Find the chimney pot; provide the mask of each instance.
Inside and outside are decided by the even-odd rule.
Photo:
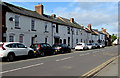
[[[50,15],[54,18],[56,18],[56,15],[54,14]]]
[[[41,4],[35,6],[35,11],[41,15],[43,15],[44,10],[44,6]]]
[[[103,27],[102,30],[104,29]]]
[[[70,18],[70,22],[73,23],[74,23],[74,18]]]
[[[84,28],[84,26],[81,27]]]
[[[102,28],[102,32],[106,32],[106,29]]]
[[[88,29],[91,30],[91,24],[88,24]]]

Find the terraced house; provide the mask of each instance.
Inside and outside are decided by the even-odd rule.
[[[75,47],[76,43],[81,42],[89,43],[93,42],[97,42],[100,38],[102,36],[97,36],[101,33],[103,34],[101,35],[105,35],[103,32],[99,32],[93,31],[90,24],[89,23],[88,28],[85,28],[77,23],[76,23],[74,18],[66,19],[68,18],[60,17],[56,17],[56,15],[55,14],[49,15],[44,14],[44,6],[41,4],[35,6],[35,11],[28,10],[24,8],[20,7],[4,2],[2,2],[2,24],[0,27],[2,32],[0,36],[2,36],[1,39],[2,42],[20,42],[25,44],[28,46],[29,46],[33,43],[48,43],[52,45],[52,44],[59,43],[63,43],[68,45],[73,48]],[[104,36],[102,39],[105,41],[105,40]]]

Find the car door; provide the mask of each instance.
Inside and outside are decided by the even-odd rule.
[[[67,50],[67,48],[65,44],[62,44],[63,51],[66,52]]]
[[[42,44],[41,45],[41,52],[42,52],[46,53],[47,51],[46,44],[44,43]]]
[[[70,51],[69,50],[69,47],[65,44],[66,52]]]
[[[28,48],[24,45],[20,43],[17,43],[17,44],[19,50],[19,54],[22,55],[27,55],[28,54],[27,49]]]
[[[51,46],[48,44],[46,44],[46,51],[47,53],[51,53]]]
[[[20,54],[20,50],[17,45],[17,43],[13,43],[6,46],[9,46],[9,52],[14,52],[16,56],[19,56]]]

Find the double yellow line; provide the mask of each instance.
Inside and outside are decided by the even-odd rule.
[[[120,55],[119,55],[115,57],[114,57],[103,63],[95,68],[84,74],[80,77],[78,78],[89,78],[93,76],[98,72],[108,65],[109,64],[120,57]]]

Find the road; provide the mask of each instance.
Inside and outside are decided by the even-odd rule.
[[[76,76],[78,77],[93,69],[94,68],[110,59],[111,58],[118,55],[118,47],[116,46],[110,46],[112,47],[100,48],[102,49],[97,49],[82,51],[75,51],[71,53],[61,54],[51,56],[35,58],[26,60],[21,60],[9,63],[5,62],[6,63],[1,63],[2,65],[2,72],[0,72],[1,75],[2,73],[2,76],[36,76],[40,77],[41,75],[41,77],[48,76]]]

